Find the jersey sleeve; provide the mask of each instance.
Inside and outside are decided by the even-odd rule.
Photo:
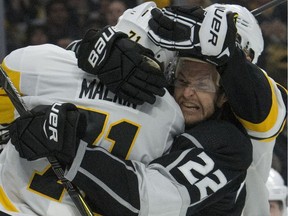
[[[100,214],[111,215],[164,215],[189,215],[199,213],[218,201],[217,208],[214,213],[221,209],[221,214],[226,215],[234,209],[233,205],[237,200],[241,187],[246,175],[246,171],[252,160],[252,147],[249,139],[234,126],[228,122],[208,121],[198,125],[186,133],[179,136],[175,141],[170,153],[153,161],[148,166],[136,161],[121,160],[101,148],[87,148],[85,144],[80,144],[75,160],[65,177],[84,191],[93,209]]]
[[[9,124],[14,120],[15,116],[15,109],[11,101],[3,88],[0,88],[0,124]],[[20,73],[15,71],[10,70],[6,65],[4,61],[1,65],[1,66],[14,85],[18,92],[21,93],[20,90],[20,84],[19,86],[20,80]]]
[[[274,145],[277,137],[283,129],[286,121],[287,111],[287,90],[278,84],[271,78],[267,74],[264,70],[246,60],[243,52],[237,49],[235,53],[225,68],[222,68],[221,79],[224,90],[232,110],[234,114],[249,135],[252,142],[253,150],[253,161],[247,171],[246,182],[247,195],[246,196],[246,203],[243,211],[244,215],[269,215],[268,191],[265,185],[268,177],[272,161]]]
[[[37,46],[29,46],[22,48],[17,49],[13,51],[8,55],[4,59],[1,65],[4,70],[21,96],[27,95],[27,89],[29,90],[30,94],[37,91],[37,80],[39,77],[38,73],[43,73],[43,65],[49,65],[51,62],[47,56],[52,56],[56,54],[61,48],[51,44],[44,44]],[[17,117],[17,113],[12,103],[7,95],[3,89],[0,89],[0,124],[5,124],[10,123]]]
[[[1,153],[4,147],[5,147],[9,140],[9,132],[8,128],[10,124],[15,118],[17,112],[16,111],[13,104],[3,88],[0,88],[0,151]],[[20,93],[20,73],[14,70],[11,70],[7,65],[7,64],[12,66],[10,67],[13,67],[13,65],[18,66],[20,61],[21,61],[22,53],[23,53],[21,49],[18,50],[13,52],[4,58],[3,62],[1,64],[2,69],[4,70],[11,81],[19,93]]]
[[[260,69],[257,65],[253,64],[246,60],[243,52],[238,49],[236,49],[235,53],[229,62],[221,71],[221,81],[229,102],[233,111],[238,119],[245,128],[252,139],[266,141],[275,140],[278,135],[283,129],[286,117],[287,103],[285,103],[287,96],[287,92],[284,88],[280,86],[271,78],[267,74],[264,70]]]

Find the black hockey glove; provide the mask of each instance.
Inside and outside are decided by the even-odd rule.
[[[218,4],[214,4],[205,10],[198,6],[187,9],[187,8],[176,7],[166,8],[160,10],[156,8],[151,11],[152,19],[148,22],[151,29],[148,33],[149,38],[156,44],[172,50],[178,50],[181,56],[191,57],[194,56],[201,58],[218,66],[225,64],[233,53],[235,48],[236,34],[235,18],[236,14],[231,12],[222,5]]]
[[[149,21],[149,27],[152,29],[148,31],[148,35],[151,40],[156,44],[162,47],[173,50],[190,49],[194,48],[196,46],[200,46],[199,37],[198,33],[202,22],[205,16],[204,15],[205,11],[201,7],[197,6],[189,8],[184,8],[176,6],[172,7],[166,7],[161,10],[157,8],[152,9],[151,13],[152,17]]]
[[[83,137],[86,129],[86,119],[84,115],[79,112],[75,105],[68,103],[61,104],[59,103],[55,103],[51,106],[40,105],[31,110],[31,114],[17,118],[10,127],[9,130],[12,144],[14,145],[20,156],[29,160],[33,160],[44,157],[51,156],[55,156],[62,163],[66,165],[71,164],[75,156],[81,137]]]
[[[121,98],[129,102],[136,104],[142,104],[146,102],[153,104],[156,99],[155,95],[163,96],[165,92],[164,88],[167,84],[158,62],[157,62],[152,51],[129,39],[126,34],[115,30],[114,28],[109,26],[100,31],[89,30],[81,41],[76,55],[78,59],[78,67],[89,73],[97,75],[101,82],[105,84],[107,88]]]

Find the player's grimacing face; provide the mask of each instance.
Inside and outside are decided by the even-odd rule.
[[[176,77],[174,92],[174,97],[176,101],[179,105],[182,111],[185,121],[186,126],[188,125],[192,125],[201,121],[208,119],[215,111],[218,98],[218,73],[215,66],[211,64],[186,60],[181,61],[183,62],[178,62],[177,66]]]

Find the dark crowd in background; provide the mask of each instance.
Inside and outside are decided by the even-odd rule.
[[[132,8],[145,1],[141,0],[90,0],[4,0],[5,21],[4,24],[6,39],[6,43],[7,54],[16,49],[30,45],[37,45],[47,43],[55,44],[64,48],[73,40],[82,38],[86,31],[91,28],[97,29],[109,25],[115,25],[119,16],[128,8]],[[262,68],[276,81],[287,88],[287,2],[269,9],[256,17],[261,27],[264,39],[264,50],[258,61],[258,65]],[[257,8],[271,0],[173,0],[160,0],[155,2],[161,8],[166,6],[177,5],[198,5],[206,7],[214,3],[239,4],[246,7],[250,10]],[[275,146],[273,162],[272,166],[281,173],[287,186],[287,123],[286,128],[278,138]]]

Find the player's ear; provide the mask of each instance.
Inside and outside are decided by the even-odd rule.
[[[222,107],[224,103],[228,100],[224,92],[223,92],[219,93],[219,94],[217,98],[216,105],[218,108]]]

